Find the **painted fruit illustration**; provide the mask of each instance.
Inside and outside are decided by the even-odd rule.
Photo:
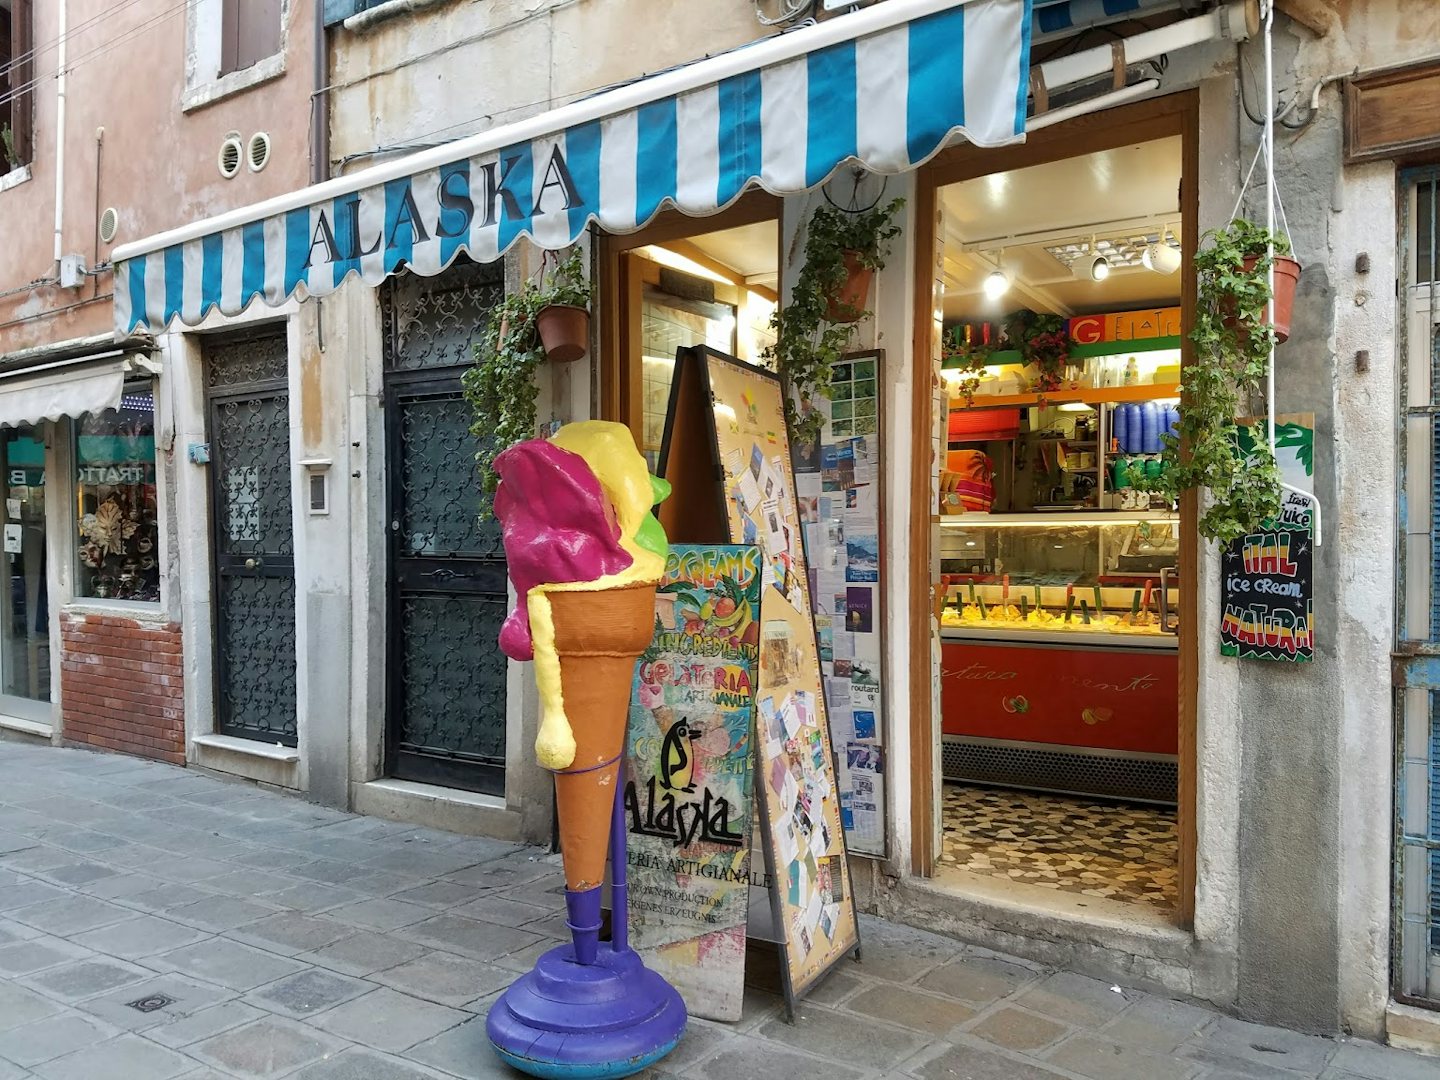
[[[1030,704],[1027,699],[1022,694],[1017,696],[1002,699],[1002,706],[1006,712],[1022,714],[1029,712]]]
[[[1086,725],[1093,726],[1108,721],[1113,716],[1113,712],[1110,708],[1097,707],[1095,708],[1087,708],[1082,711],[1081,718]]]

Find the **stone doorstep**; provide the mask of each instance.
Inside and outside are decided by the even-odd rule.
[[[1391,1001],[1386,1008],[1386,1042],[1391,1046],[1428,1055],[1440,1056],[1440,1013]]]

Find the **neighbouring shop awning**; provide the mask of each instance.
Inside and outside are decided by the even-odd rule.
[[[176,318],[195,326],[214,308],[233,316],[258,298],[275,307],[297,294],[323,297],[354,272],[373,286],[402,267],[421,275],[436,275],[462,252],[479,261],[493,261],[522,235],[551,250],[570,244],[593,220],[612,233],[634,232],[668,205],[695,216],[714,214],[755,183],[778,195],[815,188],[848,160],[884,174],[903,173],[929,158],[957,134],[983,147],[1012,142],[1025,134],[1032,0],[889,0],[869,8],[775,37],[596,95],[526,121],[510,124],[117,249],[114,311],[119,333],[160,329]]]
[[[60,362],[0,376],[0,427],[9,427],[99,412],[120,406],[128,359],[123,352],[117,350],[107,355]]]

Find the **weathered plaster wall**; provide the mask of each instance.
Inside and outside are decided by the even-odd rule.
[[[98,181],[98,207],[115,206],[121,214],[117,245],[303,186],[308,178],[308,123],[311,83],[311,5],[294,0],[287,6],[283,76],[201,108],[182,113],[180,103],[186,87],[188,7],[164,0],[118,5],[108,0],[67,0],[69,26],[63,251],[85,255],[88,264],[107,262],[112,245],[99,244],[97,236],[97,128],[105,128]],[[5,235],[0,250],[0,294],[52,274],[57,96],[56,70],[57,4],[34,4],[36,22],[35,153],[30,180],[0,194],[0,221]],[[110,276],[107,272],[77,291],[45,286],[0,299],[0,352],[110,331]],[[215,163],[222,140],[232,129],[245,138],[262,129],[272,133],[271,162],[257,174],[243,168],[232,181],[222,178]]]
[[[756,21],[750,0],[729,0],[684,6],[683,12],[666,0],[496,0],[488,3],[447,3],[384,22],[359,33],[337,28],[332,34],[332,156],[339,172],[369,164],[371,150],[449,140],[530,116],[608,87],[759,38],[770,33]]]
[[[1222,887],[1230,902],[1205,903],[1217,880],[1201,857],[1201,912],[1234,910],[1238,932],[1237,1006],[1244,1016],[1303,1029],[1379,1034],[1388,990],[1392,714],[1389,659],[1394,615],[1395,501],[1395,169],[1390,163],[1346,167],[1342,161],[1342,111],[1333,76],[1434,57],[1440,37],[1440,12],[1433,4],[1342,2],[1319,20],[1330,29],[1323,38],[1284,17],[1276,21],[1276,98],[1299,103],[1285,118],[1300,129],[1277,128],[1276,173],[1292,239],[1305,268],[1296,300],[1293,337],[1277,354],[1277,411],[1316,414],[1315,484],[1325,512],[1323,545],[1315,552],[1317,661],[1310,667],[1235,662],[1203,650],[1202,743],[1233,724],[1240,736],[1237,875]],[[1202,117],[1203,161],[1239,145],[1238,161],[1215,170],[1202,190],[1202,228],[1224,222],[1257,146],[1258,128],[1240,109],[1231,85],[1229,102],[1217,87]],[[1212,551],[1205,563],[1199,629],[1204,634],[1217,623],[1218,563]],[[1259,114],[1263,56],[1255,42],[1240,51],[1249,110]],[[1202,757],[1202,831],[1208,814],[1227,811],[1204,793],[1215,763]],[[1263,185],[1248,194],[1242,212],[1259,220]],[[1355,352],[1369,350],[1370,371],[1356,371]],[[1356,273],[1355,256],[1370,255],[1369,274]],[[1238,141],[1215,133],[1238,126]],[[1309,111],[1318,84],[1318,112]]]

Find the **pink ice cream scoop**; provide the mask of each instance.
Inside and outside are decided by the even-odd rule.
[[[517,444],[495,457],[493,467],[501,482],[494,500],[494,515],[500,520],[509,576],[516,592],[516,604],[503,625],[498,641],[504,654],[517,661],[531,660],[533,649],[527,605],[528,592],[539,584],[590,581],[630,568],[633,558],[620,544],[621,531],[610,502],[585,459],[546,440],[538,439]]]

